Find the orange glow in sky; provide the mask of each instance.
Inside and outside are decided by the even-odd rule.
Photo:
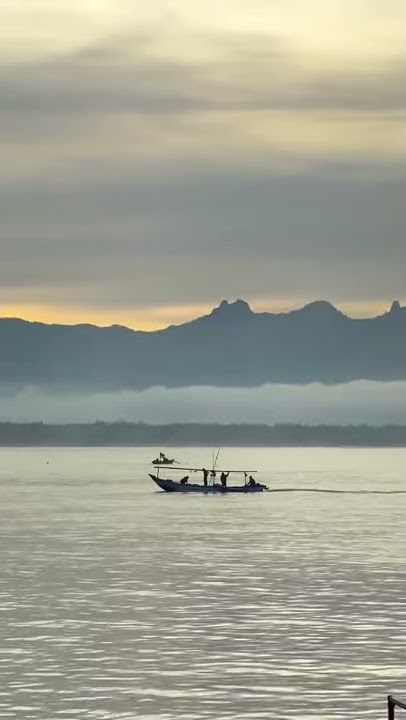
[[[1,317],[8,317],[19,318],[33,322],[42,322],[48,324],[61,324],[65,325],[90,324],[101,326],[121,325],[135,330],[152,331],[165,328],[172,324],[177,325],[188,322],[198,317],[209,314],[213,308],[219,304],[220,300],[210,305],[206,304],[194,305],[150,307],[133,309],[127,308],[119,308],[107,309],[102,307],[60,306],[21,304],[3,304],[1,311]],[[351,317],[373,317],[384,313],[389,310],[392,300],[384,301],[332,303],[345,314]],[[247,301],[254,312],[289,312],[299,308],[312,300],[295,298],[290,301],[275,299]],[[406,302],[401,299],[401,305]]]

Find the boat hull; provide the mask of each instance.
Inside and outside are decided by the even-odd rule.
[[[151,478],[156,484],[160,488],[166,492],[215,494],[231,494],[240,493],[249,494],[262,492],[267,489],[264,485],[253,486],[230,486],[224,487],[218,484],[210,485],[206,486],[198,484],[187,483],[182,485],[178,482],[168,479],[161,478],[153,474],[149,474]]]

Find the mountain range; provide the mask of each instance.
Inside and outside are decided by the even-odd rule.
[[[101,327],[85,324],[71,326],[39,323],[10,318],[0,319],[0,376],[3,389],[11,391],[27,386],[35,386],[47,389],[70,389],[92,391],[108,391],[126,389],[142,390],[152,386],[179,387],[193,386],[252,387],[268,383],[305,384],[315,382],[334,384],[360,379],[388,381],[406,379],[406,308],[395,301],[388,312],[374,318],[362,319],[350,318],[326,301],[316,301],[290,313],[254,313],[244,300],[224,301],[209,314],[181,325],[152,332],[136,331],[121,326]]]

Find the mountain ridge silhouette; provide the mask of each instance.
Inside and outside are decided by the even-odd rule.
[[[133,330],[121,325],[102,327],[85,323],[70,325],[31,322],[17,318],[1,318],[0,323],[1,338],[0,377],[2,385],[24,386],[31,385],[49,388],[87,389],[93,391],[132,389],[142,390],[152,386],[183,387],[194,385],[253,387],[268,383],[305,384],[315,382],[334,384],[359,379],[382,380],[402,380],[406,378],[406,309],[394,300],[389,311],[372,318],[352,319],[326,301],[318,300],[292,311],[281,313],[254,312],[246,301],[240,299],[233,302],[223,301],[208,314],[181,324],[154,331]]]

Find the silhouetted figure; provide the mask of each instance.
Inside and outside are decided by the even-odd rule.
[[[204,486],[207,486],[208,484],[208,478],[209,472],[207,469],[203,468],[202,470],[203,474],[203,482]]]
[[[183,485],[187,484],[188,482],[189,476],[185,476],[180,480],[180,484]]]
[[[249,476],[247,486],[250,487],[255,487],[256,485],[256,483],[253,477],[251,476]]]
[[[221,484],[223,488],[227,487],[227,479],[229,475],[229,471],[228,473],[224,472],[222,472],[220,478]]]

